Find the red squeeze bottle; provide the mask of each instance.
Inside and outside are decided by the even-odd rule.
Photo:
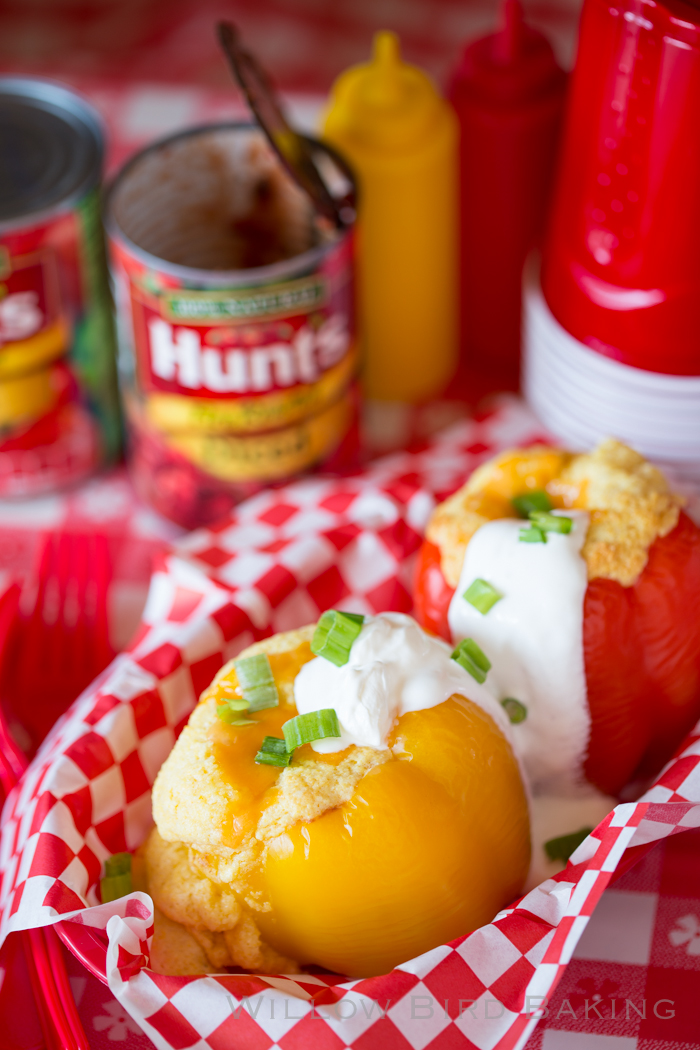
[[[461,385],[470,401],[494,389],[517,389],[519,382],[522,268],[527,254],[538,242],[544,229],[559,135],[567,77],[556,61],[551,45],[540,32],[525,24],[519,0],[503,0],[501,30],[467,45],[449,83],[448,94],[460,122],[461,276]]]

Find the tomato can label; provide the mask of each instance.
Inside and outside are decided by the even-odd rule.
[[[15,198],[0,215],[0,497],[33,495],[73,484],[116,455],[120,441],[113,333],[102,236],[99,189],[101,141],[93,113],[75,94],[57,86],[20,78],[0,78],[0,110],[10,129],[10,139],[17,128],[17,167],[22,168],[22,150],[31,131],[31,148],[63,173],[63,182],[38,178],[35,187],[21,180],[10,188]]]
[[[332,279],[321,272],[312,277],[267,289],[229,292],[177,291],[170,289],[159,296],[134,274],[127,278],[137,379],[153,408],[153,422],[176,429],[227,429],[233,431],[252,431],[286,425],[330,403],[348,384],[355,369],[355,349],[350,325],[352,312],[351,286],[334,287]],[[130,261],[117,249],[124,276]]]

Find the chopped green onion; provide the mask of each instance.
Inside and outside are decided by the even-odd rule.
[[[114,901],[132,892],[131,862],[133,857],[127,852],[122,852],[109,857],[105,862],[105,875],[100,881],[101,897],[103,903]]]
[[[259,750],[255,758],[255,762],[259,764],[266,764],[276,766],[288,766],[291,759],[292,755],[287,749],[286,743],[284,739],[266,736],[263,741]]]
[[[534,526],[544,532],[551,532],[563,534],[569,534],[573,526],[573,522],[571,518],[564,516],[560,516],[541,511],[535,511],[530,514],[530,518]]]
[[[365,619],[364,615],[332,610],[328,610],[322,614],[315,631],[311,643],[311,650],[315,655],[323,658],[338,666],[343,666],[348,662],[352,645],[360,633]]]
[[[512,724],[518,724],[524,721],[527,717],[527,707],[520,701],[515,698],[507,697],[500,701],[509,719]]]
[[[263,752],[271,754],[283,755],[288,754],[286,742],[285,739],[268,736],[266,736],[262,742],[260,750]]]
[[[105,862],[105,875],[108,877],[124,875],[131,872],[132,858],[130,852],[121,852],[108,857]]]
[[[592,831],[592,827],[585,827],[577,831],[549,840],[544,843],[544,849],[548,857],[552,861],[559,860],[567,862],[571,855]]]
[[[101,879],[100,884],[102,903],[107,903],[118,899],[127,895],[132,892],[132,886],[131,873],[122,875],[109,877],[106,876]]]
[[[461,640],[451,657],[457,660],[457,653],[466,652],[477,666],[482,670],[488,672],[491,668],[492,664],[475,641],[472,639],[469,638]]]
[[[268,657],[265,653],[234,661],[234,666],[243,697],[248,704],[248,709],[250,713],[279,705],[279,697]]]
[[[284,767],[288,766],[291,760],[291,754],[279,755],[272,754],[258,750],[254,760],[258,764],[264,764],[276,767]]]
[[[335,709],[323,709],[321,710],[298,715],[283,724],[282,729],[287,750],[291,752],[297,747],[316,740],[331,737],[341,737],[341,732]]]
[[[227,704],[219,704],[217,707],[217,717],[226,724],[233,726],[239,726],[254,725],[258,723],[254,720],[240,717],[240,710],[232,707]]]
[[[498,591],[487,581],[477,577],[463,594],[464,599],[480,612],[484,615],[499,601],[503,598],[503,595]]]
[[[540,528],[532,524],[529,528],[521,528],[519,534],[519,539],[522,542],[537,543],[547,543],[546,533]]]
[[[546,491],[542,490],[537,490],[522,494],[513,498],[511,502],[520,517],[527,519],[534,511],[551,511],[553,506],[550,498]]]
[[[487,672],[491,669],[491,663],[477,644],[472,638],[462,639],[450,657],[466,670],[477,682],[481,683],[485,681]]]
[[[242,698],[231,697],[219,702],[226,705],[231,711],[241,711],[248,710],[249,706],[249,702]]]
[[[240,716],[240,712],[248,708],[247,702],[240,708],[231,706],[227,703],[217,705],[217,715],[218,719],[227,724],[231,725],[236,724],[241,721]]]

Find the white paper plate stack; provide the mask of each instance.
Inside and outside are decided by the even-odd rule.
[[[523,388],[526,399],[545,427],[572,449],[587,450],[603,437],[612,436],[628,444],[659,465],[676,480],[696,490],[700,489],[700,378],[662,374],[641,370],[610,359],[582,344],[567,332],[552,315],[535,277],[531,276],[526,282],[523,303]]]

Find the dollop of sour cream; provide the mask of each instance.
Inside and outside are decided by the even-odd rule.
[[[527,706],[527,719],[513,726],[513,738],[534,792],[575,792],[583,780],[582,767],[590,731],[583,649],[583,611],[588,572],[581,552],[589,522],[589,513],[579,511],[558,512],[574,520],[570,534],[547,533],[547,543],[520,542],[520,530],[528,524],[521,520],[501,519],[481,525],[468,544],[459,583],[449,607],[448,620],[455,643],[467,637],[474,639],[493,664],[485,685],[499,702],[510,696]],[[462,596],[477,577],[485,580],[504,596],[484,615]]]
[[[352,645],[348,662],[340,668],[324,658],[316,657],[303,666],[294,683],[295,703],[300,714],[327,708],[335,709],[341,728],[341,736],[314,741],[310,746],[318,753],[338,752],[352,745],[382,749],[388,747],[388,738],[399,717],[405,713],[435,707],[457,693],[476,703],[490,715],[509,740],[512,736],[510,725],[502,709],[485,686],[478,684],[451,656],[452,648],[443,641],[425,633],[411,617],[398,613],[385,613],[374,617],[367,617],[359,635]]]

